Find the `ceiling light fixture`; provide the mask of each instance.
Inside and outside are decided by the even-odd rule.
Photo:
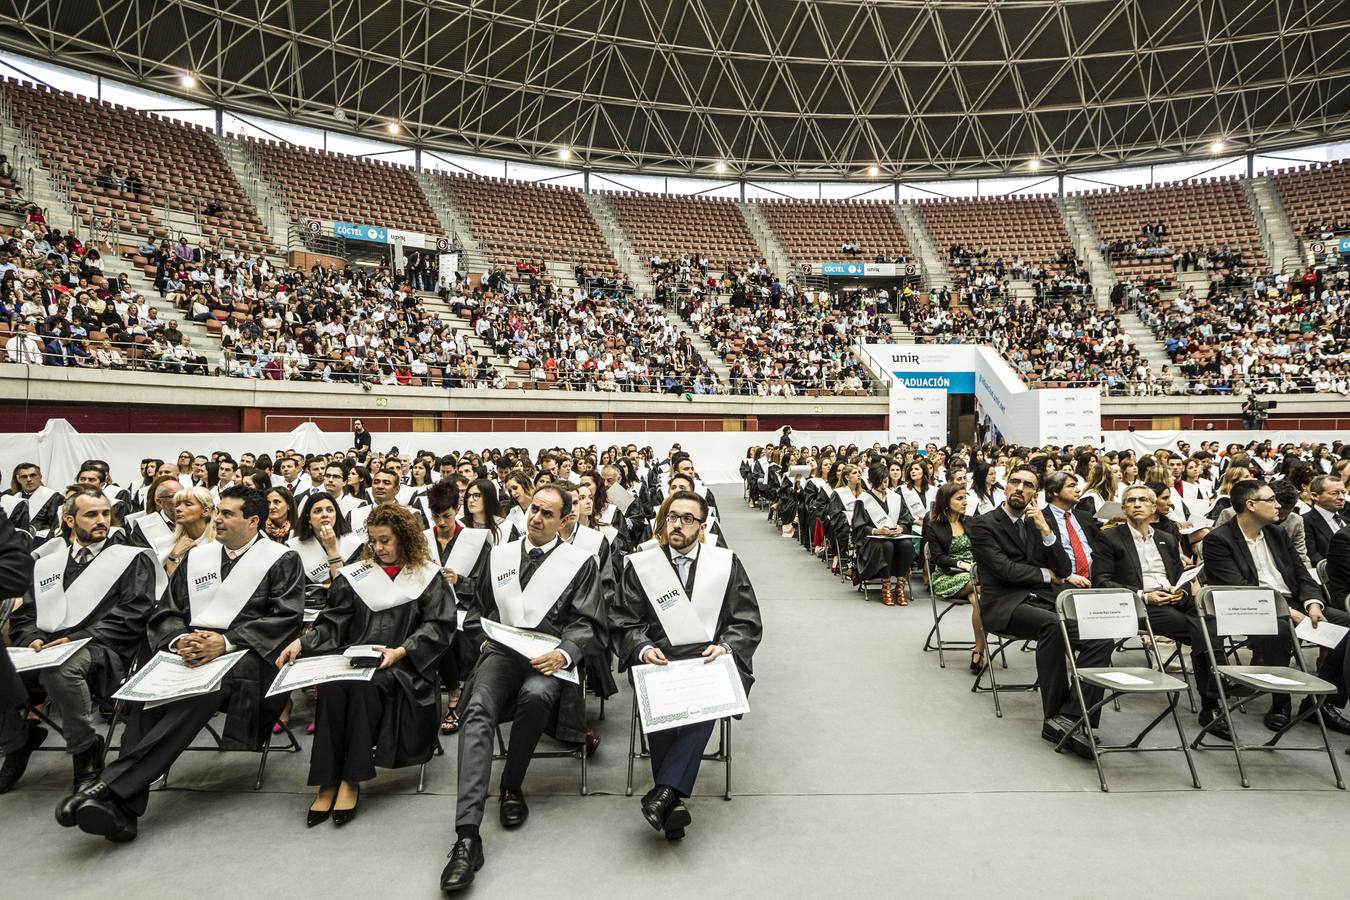
[[[1029,161],[1029,166],[1030,170],[1034,172],[1039,170],[1041,166],[1041,162],[1038,158],[1034,158]]]
[[[392,121],[387,124],[386,129],[390,135],[398,135],[401,129],[399,123],[396,121]]]
[[[1214,154],[1222,153],[1226,149],[1226,145],[1225,141],[1221,139],[1216,139],[1210,146],[1210,152]]]
[[[718,161],[715,165],[715,170],[718,174],[722,174],[726,173],[727,169],[727,164],[722,161]]]
[[[873,164],[868,167],[867,172],[868,176],[874,178],[879,176],[880,172],[880,166]]]
[[[567,160],[571,158],[571,151],[569,147],[563,144],[558,150],[557,154],[560,160]]]
[[[190,89],[194,87],[196,83],[195,77],[190,73],[185,73],[180,76],[180,83],[182,87]]]

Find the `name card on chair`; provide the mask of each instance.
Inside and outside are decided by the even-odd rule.
[[[1134,636],[1139,632],[1134,597],[1130,592],[1122,591],[1113,593],[1074,594],[1074,605],[1080,639],[1087,640],[1109,639],[1118,640]]]
[[[1278,625],[1274,595],[1268,588],[1247,590],[1215,591],[1212,596],[1215,610],[1217,631],[1221,635],[1273,635],[1278,633]]]

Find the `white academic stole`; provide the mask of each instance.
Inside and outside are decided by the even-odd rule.
[[[191,549],[186,559],[190,623],[194,627],[228,629],[273,565],[292,549],[262,537],[253,543],[235,563],[228,575],[223,580],[220,573],[226,549],[219,541]]]
[[[363,603],[372,611],[379,612],[400,606],[419,598],[439,572],[438,568],[430,564],[415,568],[406,566],[392,580],[376,562],[364,561],[353,566],[347,566],[339,571],[338,576],[346,579]]]
[[[29,498],[20,500],[26,504],[30,522],[42,511],[44,507],[56,493],[53,489],[43,485],[37,488]],[[45,537],[48,532],[56,532],[60,528],[59,523],[52,528],[41,531],[39,535]],[[31,526],[37,534],[36,526]]]
[[[408,506],[416,489],[409,485],[403,485],[397,490],[395,501],[404,506]]]
[[[349,512],[349,523],[352,531],[357,532],[364,531],[366,520],[375,508],[373,505],[356,506]]]
[[[73,628],[83,622],[101,603],[113,585],[137,556],[145,552],[144,548],[113,544],[107,545],[68,587],[63,585],[63,575],[71,550],[61,539],[54,539],[47,544],[61,544],[58,548],[41,548],[34,567],[34,596],[37,628],[49,633]]]
[[[732,551],[704,544],[700,546],[696,563],[697,571],[692,596],[682,587],[673,565],[661,548],[635,553],[628,558],[667,637],[673,645],[693,645],[713,642],[731,572]]]
[[[612,525],[618,508],[612,504],[608,504],[605,508],[602,514],[596,517],[596,521],[602,525]]]
[[[300,557],[307,581],[314,583],[323,583],[329,581],[329,572],[328,553],[317,539],[302,541],[293,536],[285,544],[297,552]],[[358,549],[363,542],[362,536],[354,531],[338,537],[337,555],[346,560]]]
[[[135,519],[136,526],[152,547],[160,565],[164,564],[172,548],[174,541],[174,532],[164,520],[163,516],[156,511],[152,511]]]
[[[116,504],[119,500],[119,496],[121,492],[120,487],[115,484],[108,484],[103,489],[104,494],[111,504]]]
[[[525,511],[518,506],[514,506],[506,516],[504,521],[509,524],[515,526],[517,530],[523,534],[526,530],[526,516]]]
[[[570,542],[573,546],[583,549],[598,560],[604,541],[604,535],[599,531],[584,525],[577,525]]]
[[[890,511],[897,511],[902,508],[903,500],[888,488],[885,493],[885,509],[875,495],[869,491],[865,491],[858,498],[875,527],[880,528],[892,527],[898,524],[894,516]]]
[[[528,586],[522,589],[519,576],[525,538],[495,547],[490,556],[493,594],[502,623],[518,628],[535,629],[558,600],[561,593],[591,556],[586,550],[564,542],[559,543],[535,570]]]
[[[364,498],[345,493],[337,498],[337,505],[340,511],[345,515],[350,516],[353,510],[361,507],[367,504]]]
[[[490,535],[490,531],[486,529],[469,528],[461,525],[452,543],[446,562],[437,565],[450,569],[458,575],[466,575],[470,573]],[[432,561],[440,561],[440,546],[434,528],[423,531]]]
[[[842,504],[844,512],[851,515],[852,509],[858,498],[854,497],[851,491],[847,486],[835,488],[834,492],[839,498]]]

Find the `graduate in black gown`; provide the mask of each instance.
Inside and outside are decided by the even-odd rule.
[[[747,692],[753,683],[752,658],[761,639],[762,623],[755,594],[741,563],[732,552],[707,543],[701,527],[709,512],[705,499],[690,491],[675,491],[665,500],[658,519],[657,546],[627,557],[618,599],[611,615],[621,670],[642,664],[663,665],[672,660],[731,655]],[[684,801],[692,794],[701,759],[715,724],[710,721],[652,732],[648,735],[654,786],[642,799],[642,812],[648,824],[671,840],[681,839],[692,819]],[[669,596],[676,591],[674,603],[655,604],[653,600]]]
[[[149,786],[161,777],[222,706],[228,714],[221,737],[222,749],[259,750],[286,699],[284,695],[264,698],[275,675],[275,658],[301,631],[304,595],[301,562],[296,552],[258,534],[268,509],[263,494],[250,488],[232,487],[222,493],[215,517],[217,540],[188,550],[146,627],[151,650],[177,654],[192,668],[234,651],[245,651],[217,690],[177,700],[147,710],[134,703],[118,759],[107,765],[98,781],[62,800],[57,808],[58,823],[118,842],[133,841],[148,804]]]
[[[332,816],[337,827],[355,818],[361,783],[375,778],[376,767],[393,768],[423,764],[432,757],[439,714],[439,662],[455,632],[455,593],[428,554],[425,538],[409,510],[389,503],[377,508],[366,521],[367,547],[358,561],[343,567],[335,577],[328,602],[309,632],[291,643],[277,658],[278,668],[299,658],[341,652],[353,645],[373,645],[380,650],[379,666],[370,681],[345,680],[322,683],[319,688],[308,784],[320,788],[306,819],[311,827]]]
[[[23,462],[17,465],[13,471],[10,496],[17,497],[17,504],[9,512],[16,522],[16,527],[22,527],[43,540],[59,530],[63,497],[61,493],[43,484],[41,469],[36,463]]]
[[[34,562],[28,551],[29,539],[16,528],[4,511],[0,509],[0,628],[4,625],[12,599],[21,596],[31,584]],[[32,753],[36,746],[29,748],[28,743],[33,736],[23,719],[21,709],[27,702],[28,691],[15,669],[7,653],[0,653],[0,754],[8,758],[11,753]]]
[[[906,581],[914,560],[914,547],[910,537],[913,520],[910,510],[897,493],[887,487],[888,471],[885,462],[875,462],[868,471],[870,486],[861,493],[854,504],[851,525],[851,537],[856,553],[856,578],[864,582],[880,579],[882,583],[882,600],[885,605],[907,606]]]
[[[461,621],[470,611],[479,609],[478,593],[485,588],[489,555],[493,546],[492,535],[499,532],[496,527],[470,528],[460,521],[461,495],[456,480],[446,477],[429,487],[425,498],[434,523],[424,536],[433,563],[438,565],[443,581],[454,590],[459,617]],[[446,712],[440,726],[441,734],[454,734],[459,728],[457,707],[461,682],[471,669],[477,652],[463,632],[457,630],[447,652],[442,656],[439,668],[440,677],[449,695]],[[477,490],[479,498],[484,497],[482,486],[471,481],[465,492]],[[482,502],[475,504],[481,513]]]
[[[118,544],[108,538],[113,507],[104,492],[95,486],[80,486],[65,503],[64,524],[71,534],[69,546],[61,537],[44,543],[24,602],[11,618],[10,635],[14,645],[39,650],[81,640],[88,642],[60,665],[40,669],[28,678],[46,690],[49,712],[57,716],[74,768],[73,791],[92,780],[101,771],[104,752],[102,737],[96,731],[91,704],[93,698],[107,698],[118,689],[144,639],[146,622],[156,602],[157,559],[146,549]],[[9,790],[21,775],[27,757],[12,753],[0,769],[0,794]],[[38,747],[47,730],[33,724],[28,744]]]

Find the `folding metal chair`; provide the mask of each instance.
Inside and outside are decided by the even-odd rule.
[[[530,759],[553,759],[580,758],[580,784],[579,791],[581,796],[588,796],[588,755],[586,751],[586,743],[583,739],[579,747],[572,749],[548,750],[534,750]],[[507,753],[507,745],[503,735],[502,726],[500,721],[494,728],[498,750],[493,755],[494,760],[505,760]],[[578,666],[579,683],[578,688],[584,701],[586,694],[586,676],[584,667]]]
[[[430,761],[422,763],[419,767],[419,772],[417,789],[417,793],[424,793],[425,787],[425,776],[427,767]],[[444,755],[443,747],[438,736],[435,740],[433,752],[433,757]]]
[[[223,739],[211,723],[207,723],[203,729],[212,737],[215,747],[188,747],[186,752],[252,752],[261,754],[253,791],[260,791],[264,780],[269,753],[274,749],[280,752],[297,753],[302,749],[288,723],[280,723],[286,744],[276,747],[271,746],[273,736],[269,728],[258,750],[226,750],[222,745]],[[160,789],[168,788],[171,766],[160,779]]]
[[[628,754],[628,765],[625,795],[631,797],[633,792],[635,760],[640,759],[650,759],[650,754],[645,734],[641,731],[636,692],[634,692],[630,725],[630,744]],[[715,752],[702,754],[705,761],[716,761],[724,763],[724,800],[732,801],[731,778],[731,718],[719,719],[719,736],[718,747]]]
[[[1294,649],[1293,656],[1297,667],[1267,666],[1218,665],[1207,629],[1202,629],[1207,651],[1216,662],[1213,667],[1223,721],[1232,736],[1231,748],[1234,753],[1242,786],[1250,787],[1241,752],[1280,749],[1291,751],[1325,751],[1329,759],[1337,788],[1346,790],[1334,751],[1331,747],[1321,710],[1328,697],[1336,693],[1336,686],[1307,672],[1290,619],[1289,609],[1283,597],[1269,588],[1234,586],[1206,586],[1200,590],[1197,599],[1200,614],[1206,621],[1215,620],[1219,637],[1223,639],[1235,633],[1217,614],[1218,608],[1234,598],[1224,596],[1240,592],[1256,593],[1267,597],[1271,629],[1261,633],[1278,634],[1285,630]],[[1273,694],[1295,694],[1309,696],[1313,701],[1307,710],[1291,715],[1289,723],[1263,744],[1242,744],[1231,711],[1244,711],[1245,706],[1257,697]],[[1323,746],[1278,747],[1278,743],[1286,733],[1309,716],[1315,716],[1322,736]],[[1227,749],[1223,744],[1208,745],[1202,742],[1213,726],[1213,722],[1200,729],[1191,745],[1193,749]],[[1244,689],[1247,693],[1235,697],[1230,701],[1226,683]]]
[[[1102,765],[1102,755],[1115,752],[1181,752],[1185,755],[1195,789],[1201,787],[1184,730],[1176,711],[1185,682],[1152,667],[1078,667],[1068,628],[1069,622],[1080,624],[1085,615],[1104,609],[1115,609],[1124,614],[1107,619],[1116,631],[1101,636],[1119,641],[1146,632],[1151,642],[1154,637],[1144,602],[1138,593],[1114,589],[1073,589],[1062,592],[1056,599],[1056,612],[1068,660],[1070,677],[1082,714],[1059,741],[1055,750],[1060,751],[1076,730],[1083,730],[1091,748],[1102,792],[1109,790]],[[1120,697],[1143,694],[1166,694],[1168,706],[1155,717],[1127,745],[1101,746],[1090,717],[1108,703],[1116,703]],[[1140,747],[1144,738],[1170,714],[1180,739],[1179,746]],[[1088,708],[1083,689],[1084,683],[1104,690],[1103,698]]]
[[[927,635],[923,647],[923,653],[937,649],[940,667],[945,668],[944,650],[975,650],[976,644],[972,641],[944,641],[940,632],[941,621],[956,608],[969,608],[974,601],[973,593],[968,601],[964,599],[957,600],[938,598],[932,589],[931,563],[929,549],[925,543],[922,555],[922,562],[925,579],[929,587],[933,620],[933,625]],[[945,604],[943,611],[938,613],[938,604]]]
[[[979,671],[976,675],[971,689],[973,693],[992,693],[996,717],[1002,718],[1001,704],[998,692],[1032,692],[1040,690],[1038,680],[1030,683],[1017,683],[1000,686],[997,682],[994,663],[997,657],[1002,668],[1007,668],[1006,651],[1021,639],[1024,649],[1032,642],[1011,636],[1000,634],[985,627],[985,654]],[[979,603],[980,585],[978,572],[979,568],[977,564],[971,569],[972,583],[976,586],[971,601]],[[990,685],[984,686],[984,680],[987,674]]]

